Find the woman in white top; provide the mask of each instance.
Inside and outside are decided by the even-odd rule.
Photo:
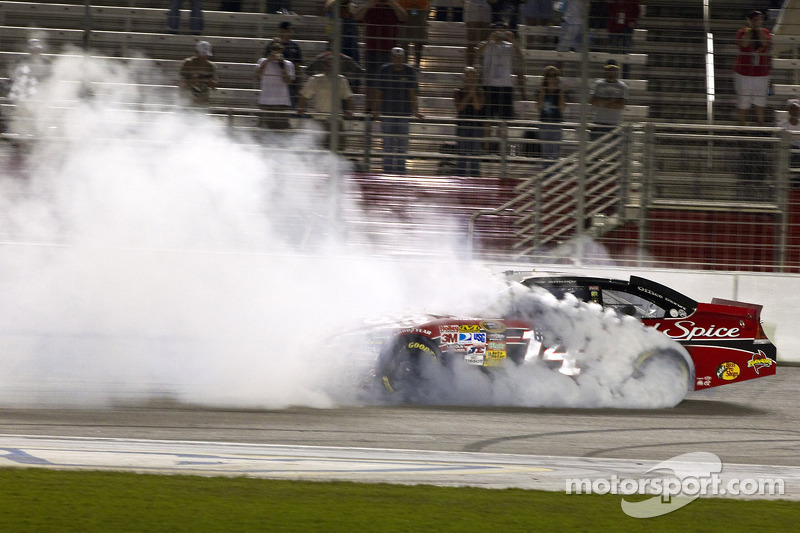
[[[267,46],[264,56],[258,60],[255,71],[255,75],[260,81],[260,92],[258,101],[259,107],[268,111],[261,117],[260,126],[272,129],[286,129],[290,127],[288,118],[291,102],[289,88],[295,77],[295,70],[294,63],[283,58],[283,45],[276,39]]]

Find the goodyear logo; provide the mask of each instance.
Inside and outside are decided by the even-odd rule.
[[[478,325],[460,325],[459,328],[459,332],[465,333],[474,332],[476,333],[481,331],[480,326]]]
[[[727,381],[731,381],[737,379],[740,374],[740,367],[736,363],[732,362],[724,362],[717,368],[716,373],[717,377]]]
[[[429,347],[422,343],[418,342],[409,342],[407,346],[410,349],[416,349],[422,351],[426,353],[432,354],[433,352]]]

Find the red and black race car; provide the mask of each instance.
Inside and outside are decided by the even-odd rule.
[[[685,359],[687,374],[694,377],[689,389],[698,390],[773,375],[777,370],[776,349],[763,331],[760,316],[762,306],[758,305],[714,298],[711,303],[700,303],[668,287],[644,278],[633,276],[627,281],[612,279],[574,276],[534,276],[522,280],[523,286],[544,288],[560,299],[569,294],[584,302],[592,302],[622,314],[632,316],[677,342],[685,349],[689,357]]]
[[[685,390],[697,390],[776,374],[776,348],[765,335],[760,323],[761,305],[715,299],[710,303],[700,303],[664,285],[636,276],[623,280],[563,275],[538,275],[521,279],[521,285],[530,289],[543,289],[562,301],[569,295],[578,301],[596,304],[618,316],[631,316],[673,340],[665,347],[645,350],[634,359],[626,372],[635,379],[657,360],[662,364],[666,361],[684,380]],[[548,312],[535,303],[534,306],[497,306],[503,312],[477,317],[442,315],[372,319],[358,334],[369,339],[357,342],[360,352],[366,350],[376,362],[374,373],[382,388],[391,393],[406,393],[424,383],[424,367],[429,364],[448,365],[458,361],[491,372],[492,367],[508,364],[542,363],[565,374],[576,377],[583,371],[581,358],[558,343],[559,331],[544,331],[554,327],[541,319]]]

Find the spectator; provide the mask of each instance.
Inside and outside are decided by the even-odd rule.
[[[300,76],[298,72],[299,67],[302,66],[302,52],[298,43],[292,40],[292,24],[288,21],[284,21],[279,24],[278,38],[283,46],[283,53],[284,59],[292,62],[294,66],[296,75],[289,87],[290,93],[291,107],[296,107],[298,94],[300,85]]]
[[[294,13],[291,10],[291,0],[266,0],[266,13],[272,14],[277,13],[288,15]]]
[[[422,118],[418,105],[418,94],[417,71],[407,63],[404,48],[396,47],[391,50],[391,62],[384,65],[379,69],[376,90],[376,107],[372,113],[376,120],[380,118],[383,137],[383,172],[403,174],[406,170],[406,155],[408,148],[409,125],[411,116]]]
[[[15,65],[10,75],[7,85],[8,90],[7,97],[16,104],[36,97],[40,86],[50,74],[50,62],[43,56],[44,46],[41,40],[33,38],[28,40],[26,45],[28,54]]]
[[[341,52],[356,62],[360,64],[360,53],[358,25],[354,17],[355,7],[354,3],[349,0],[341,0],[340,7],[341,33]],[[332,19],[332,11],[336,0],[326,0],[325,7],[326,12]]]
[[[421,65],[423,46],[428,43],[428,19],[430,12],[430,0],[398,0],[400,5],[406,12],[408,17],[405,23],[401,28],[401,42],[410,58],[410,43],[414,45],[416,67],[419,69]]]
[[[484,41],[488,38],[492,16],[491,7],[487,0],[464,0],[464,18],[466,29],[467,44],[466,65],[472,67],[475,63],[475,51],[478,44]]]
[[[569,51],[578,51],[581,41],[584,11],[583,10],[583,2],[580,0],[564,0],[563,5],[563,12],[556,50],[560,52]]]
[[[562,122],[566,104],[565,89],[561,81],[559,68],[553,66],[547,66],[544,70],[538,98],[538,106],[540,117],[539,139],[546,142],[541,145],[542,156],[546,159],[554,160],[559,158],[562,135],[561,126],[557,124]]]
[[[211,91],[217,89],[218,83],[217,66],[209,58],[213,56],[211,44],[207,41],[198,41],[196,45],[196,55],[184,60],[179,71],[181,87],[188,91],[193,104],[204,106],[208,105]]]
[[[293,63],[285,59],[283,55],[283,44],[277,39],[267,45],[263,57],[258,60],[255,70],[255,75],[260,81],[260,93],[258,101],[259,105],[265,112],[260,122],[260,126],[278,130],[284,130],[290,127],[287,111],[291,108],[291,103],[289,87],[295,78],[295,69]]]
[[[524,59],[520,48],[512,32],[502,22],[494,25],[494,30],[487,41],[482,42],[478,48],[478,52],[482,58],[482,80],[483,88],[486,94],[486,113],[487,117],[505,120],[514,118],[514,75],[516,79],[522,101],[526,99],[525,92]]]
[[[480,160],[472,158],[481,155],[481,141],[476,139],[483,136],[483,125],[480,119],[483,115],[483,110],[485,103],[485,94],[479,83],[478,71],[473,67],[469,66],[464,69],[461,87],[455,90],[454,99],[458,117],[457,126],[457,145],[456,152],[461,156],[458,160],[456,174],[460,176],[480,176]]]
[[[588,26],[592,36],[589,43],[595,45],[594,49],[604,50],[608,41],[602,31],[599,32],[595,30],[606,30],[609,13],[607,4],[609,0],[590,0],[589,5],[589,15]]]
[[[591,133],[591,140],[595,140],[613,129],[621,123],[623,110],[629,97],[629,90],[627,84],[618,79],[619,75],[619,64],[614,60],[608,60],[604,67],[605,77],[594,81],[589,91],[590,103],[594,110],[595,115]]]
[[[751,11],[747,16],[745,27],[739,29],[736,35],[736,40],[739,50],[734,65],[734,79],[737,98],[737,105],[740,125],[745,126],[751,105],[755,108],[756,119],[759,126],[765,126],[764,116],[770,80],[770,65],[771,35],[768,29],[762,27],[764,15],[758,11]]]
[[[190,0],[191,9],[190,18],[190,29],[192,33],[198,35],[202,33],[204,26],[202,7],[202,0]],[[168,33],[178,33],[180,18],[180,10],[184,0],[171,0],[168,14],[167,25],[167,29]]]
[[[523,16],[526,26],[548,26],[553,22],[555,13],[552,0],[527,0],[522,5],[519,13]],[[543,35],[537,40],[541,43],[547,42],[547,36]]]
[[[788,118],[778,123],[778,127],[783,129],[791,133],[791,141],[790,168],[800,170],[800,100],[794,99],[789,99],[787,103]],[[792,177],[792,185],[796,186],[800,177],[796,178]]]
[[[494,24],[503,24],[515,33],[518,25],[518,16],[520,0],[488,0],[491,7],[492,14],[491,23]]]
[[[367,96],[367,107],[368,113],[378,111],[376,100],[376,85],[379,71],[383,65],[392,61],[392,49],[398,45],[399,26],[407,20],[407,12],[394,0],[369,0],[364,4],[358,7],[354,14],[354,18],[365,25],[364,35]]]
[[[607,6],[608,10],[608,17],[607,26],[609,37],[609,49],[610,53],[628,54],[630,51],[634,29],[637,27],[640,10],[639,0],[608,0]],[[629,76],[629,65],[625,61],[622,68],[622,78],[626,80]]]
[[[341,120],[335,125],[330,122],[333,108],[331,64],[330,55],[321,61],[323,72],[312,76],[308,79],[301,91],[297,109],[299,115],[305,114],[309,100],[313,103],[312,113],[314,113],[314,119],[319,122],[323,130],[328,132],[323,143],[325,148],[330,148],[330,133],[334,126],[341,132],[342,128]],[[344,76],[340,74],[338,84],[338,94],[344,104],[342,110],[345,118],[353,118],[353,94],[349,84]],[[339,144],[340,149],[344,147],[344,137]]]
[[[347,77],[351,88],[357,85],[360,78],[366,70],[352,58],[341,52],[340,57],[340,73]],[[327,50],[314,58],[306,67],[306,73],[309,77],[323,72],[324,63],[331,58],[331,51]]]

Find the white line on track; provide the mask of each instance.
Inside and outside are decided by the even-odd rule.
[[[219,442],[11,435],[0,435],[0,467],[30,467],[77,470],[109,470],[214,476],[242,476],[275,479],[331,480],[452,486],[475,486],[489,488],[515,488],[564,491],[566,480],[571,478],[608,479],[613,475],[620,479],[640,479],[654,474],[644,474],[658,462],[650,461],[549,456],[344,447],[297,446]],[[800,500],[800,467],[726,464],[720,476],[724,479],[781,478],[785,484],[783,499]],[[771,496],[749,496],[754,498]]]

